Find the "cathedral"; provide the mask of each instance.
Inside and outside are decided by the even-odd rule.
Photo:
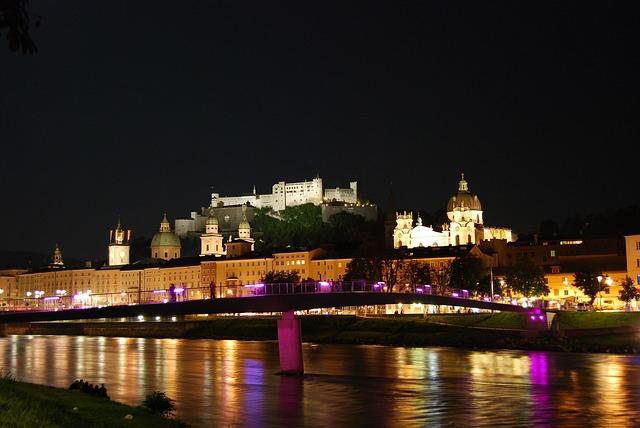
[[[432,226],[427,227],[422,224],[422,219],[418,216],[414,227],[413,213],[396,213],[396,224],[393,234],[393,244],[394,248],[408,247],[406,248],[448,246],[453,246],[479,243],[481,240],[501,239],[511,242],[515,240],[511,229],[506,228],[490,227],[484,225],[482,208],[479,198],[470,192],[463,173],[460,178],[458,192],[450,198],[447,207],[447,216],[450,221],[442,226],[442,231],[434,230]]]

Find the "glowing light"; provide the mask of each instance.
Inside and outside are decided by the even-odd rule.
[[[157,294],[164,293],[165,293],[165,290],[154,290],[153,293]]]
[[[29,297],[33,294],[29,291],[27,293],[26,291],[26,296]]]
[[[544,316],[543,315],[539,315],[539,319],[542,320],[544,319]]]
[[[184,290],[185,289],[181,287],[179,288],[175,288],[174,291],[175,293],[179,293],[178,294],[183,292]]]
[[[452,293],[452,297],[459,297],[459,294],[457,293]]]
[[[143,321],[144,320],[144,316],[142,315],[138,315],[137,318],[139,321]]]
[[[45,301],[59,300],[60,297],[58,296],[51,296],[49,297],[45,297],[44,300]]]
[[[320,281],[318,284],[321,286],[329,286],[329,283],[326,281]]]
[[[1,295],[4,291],[4,289],[0,288],[0,293]]]
[[[171,319],[171,321],[175,322],[176,321],[176,317],[174,316],[172,316]]]
[[[155,319],[156,321],[160,321],[161,319],[161,317],[160,316],[156,316]]]
[[[169,300],[165,298],[164,300],[163,298],[163,303],[167,303],[168,301]]]

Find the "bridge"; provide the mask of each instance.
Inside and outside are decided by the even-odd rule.
[[[281,373],[299,375],[303,373],[300,327],[300,321],[294,317],[294,311],[322,308],[392,304],[399,303],[407,304],[416,303],[526,313],[530,310],[519,306],[473,299],[425,294],[419,292],[411,293],[403,293],[375,291],[375,287],[360,291],[343,291],[323,290],[322,286],[309,291],[299,287],[292,288],[273,287],[262,287],[262,294],[240,297],[219,298],[148,304],[120,305],[74,309],[8,312],[0,313],[0,336],[6,331],[6,324],[16,323],[72,320],[102,319],[143,316],[150,317],[195,314],[262,313],[278,312],[283,314],[282,320],[278,320],[278,335],[281,369]],[[546,324],[546,315],[539,311],[534,315],[530,315],[531,319]]]

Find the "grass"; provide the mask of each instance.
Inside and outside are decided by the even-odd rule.
[[[152,414],[145,409],[127,406],[107,399],[94,397],[79,391],[73,391],[45,386],[18,382],[5,375],[0,380],[0,426],[4,427],[29,428],[35,427],[52,428],[125,427],[184,427],[189,426],[177,420],[166,419]],[[133,415],[133,420],[127,420],[123,418],[128,414]],[[78,410],[74,411],[75,406]]]
[[[640,327],[640,312],[558,312],[557,315],[559,324],[561,329],[580,329],[603,328],[630,327]]]
[[[425,318],[428,322],[454,325],[464,327],[477,327],[486,328],[509,329],[525,329],[525,315],[520,313],[500,312],[498,313],[458,314],[439,314],[429,315]]]

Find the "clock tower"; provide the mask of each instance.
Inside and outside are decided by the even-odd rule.
[[[129,256],[130,252],[131,230],[124,230],[121,225],[120,221],[119,219],[115,230],[110,230],[109,235],[109,266],[126,265],[130,263]]]

